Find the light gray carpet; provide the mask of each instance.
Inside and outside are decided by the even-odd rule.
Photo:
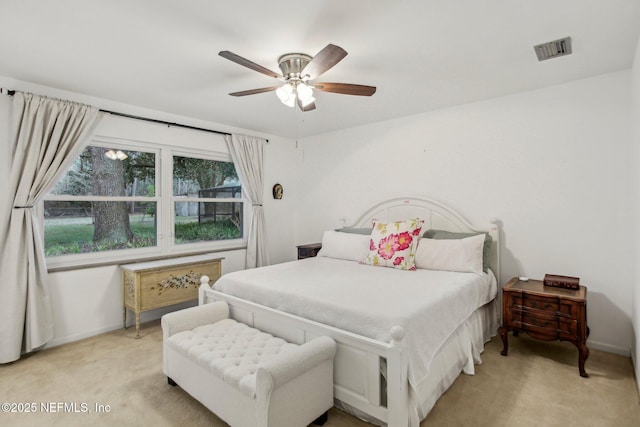
[[[0,366],[0,401],[25,405],[35,403],[36,413],[0,413],[0,426],[169,426],[210,427],[227,426],[223,422],[178,387],[169,387],[162,371],[162,334],[158,321],[143,326],[142,339],[136,340],[134,329],[116,331],[29,355],[14,363]],[[488,344],[475,376],[461,375],[438,402],[421,427],[461,426],[555,426],[640,427],[640,404],[630,359],[608,353],[592,350],[585,367],[591,378],[580,378],[577,367],[577,350],[570,343],[540,342],[521,334],[518,338],[510,337],[510,352],[508,357],[500,357],[501,341],[496,337]],[[330,412],[327,427],[370,426],[334,408]],[[43,412],[42,405],[54,408],[59,412]],[[96,411],[96,405],[102,406],[103,412]]]

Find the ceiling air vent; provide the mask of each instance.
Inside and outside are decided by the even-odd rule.
[[[572,53],[571,44],[571,40],[569,36],[565,38],[534,46],[535,51],[539,61],[541,61],[571,54]]]

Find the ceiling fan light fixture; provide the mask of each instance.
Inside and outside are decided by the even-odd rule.
[[[295,97],[294,92],[292,86],[288,83],[287,83],[277,89],[276,94],[282,103],[288,106],[293,107],[295,104]]]
[[[287,83],[280,87],[276,90],[276,94],[281,101],[284,102],[293,95],[293,90],[289,83]]]
[[[118,160],[122,161],[128,158],[128,155],[123,152],[124,151],[119,150],[115,151],[112,148],[104,153],[105,157],[111,160]]]
[[[104,153],[105,157],[111,160],[116,160],[117,158],[116,152],[114,150],[110,149]]]
[[[315,98],[312,96],[302,100],[304,99],[300,99],[301,104],[304,108],[305,107],[315,102]]]
[[[282,102],[287,106],[293,108],[295,105],[295,97],[291,96],[288,100]]]
[[[311,98],[313,98],[313,91],[311,87],[304,83],[300,82],[297,86],[296,89],[298,97],[298,99],[302,102],[304,102]]]

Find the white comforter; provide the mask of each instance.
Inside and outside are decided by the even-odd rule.
[[[352,261],[322,257],[316,257],[259,268],[240,271],[224,275],[215,284],[213,289],[292,314],[385,342],[390,342],[390,329],[396,325],[404,327],[409,351],[409,382],[415,389],[426,376],[433,357],[451,333],[467,319],[473,311],[495,298],[497,291],[496,279],[493,274],[460,273],[419,269],[415,271],[404,271],[390,268],[369,266]]]

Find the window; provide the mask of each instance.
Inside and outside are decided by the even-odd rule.
[[[99,259],[132,259],[168,253],[184,253],[219,248],[243,242],[244,203],[241,186],[234,166],[227,153],[178,152],[163,146],[142,145],[138,146],[107,145],[95,144],[85,148],[66,173],[44,199],[45,252],[50,263],[71,264]]]
[[[242,238],[242,218],[243,218],[240,183],[233,163],[178,156],[173,156],[173,192],[175,219],[174,226],[174,242],[178,244],[212,240],[221,240]]]
[[[124,150],[115,151],[104,147],[90,146],[85,148],[62,179],[58,182],[44,202],[45,228],[45,252],[48,256],[157,246],[156,224],[151,213],[156,211],[157,205],[154,189],[155,185],[156,153],[151,152]],[[111,153],[118,153],[120,158],[113,157]]]

